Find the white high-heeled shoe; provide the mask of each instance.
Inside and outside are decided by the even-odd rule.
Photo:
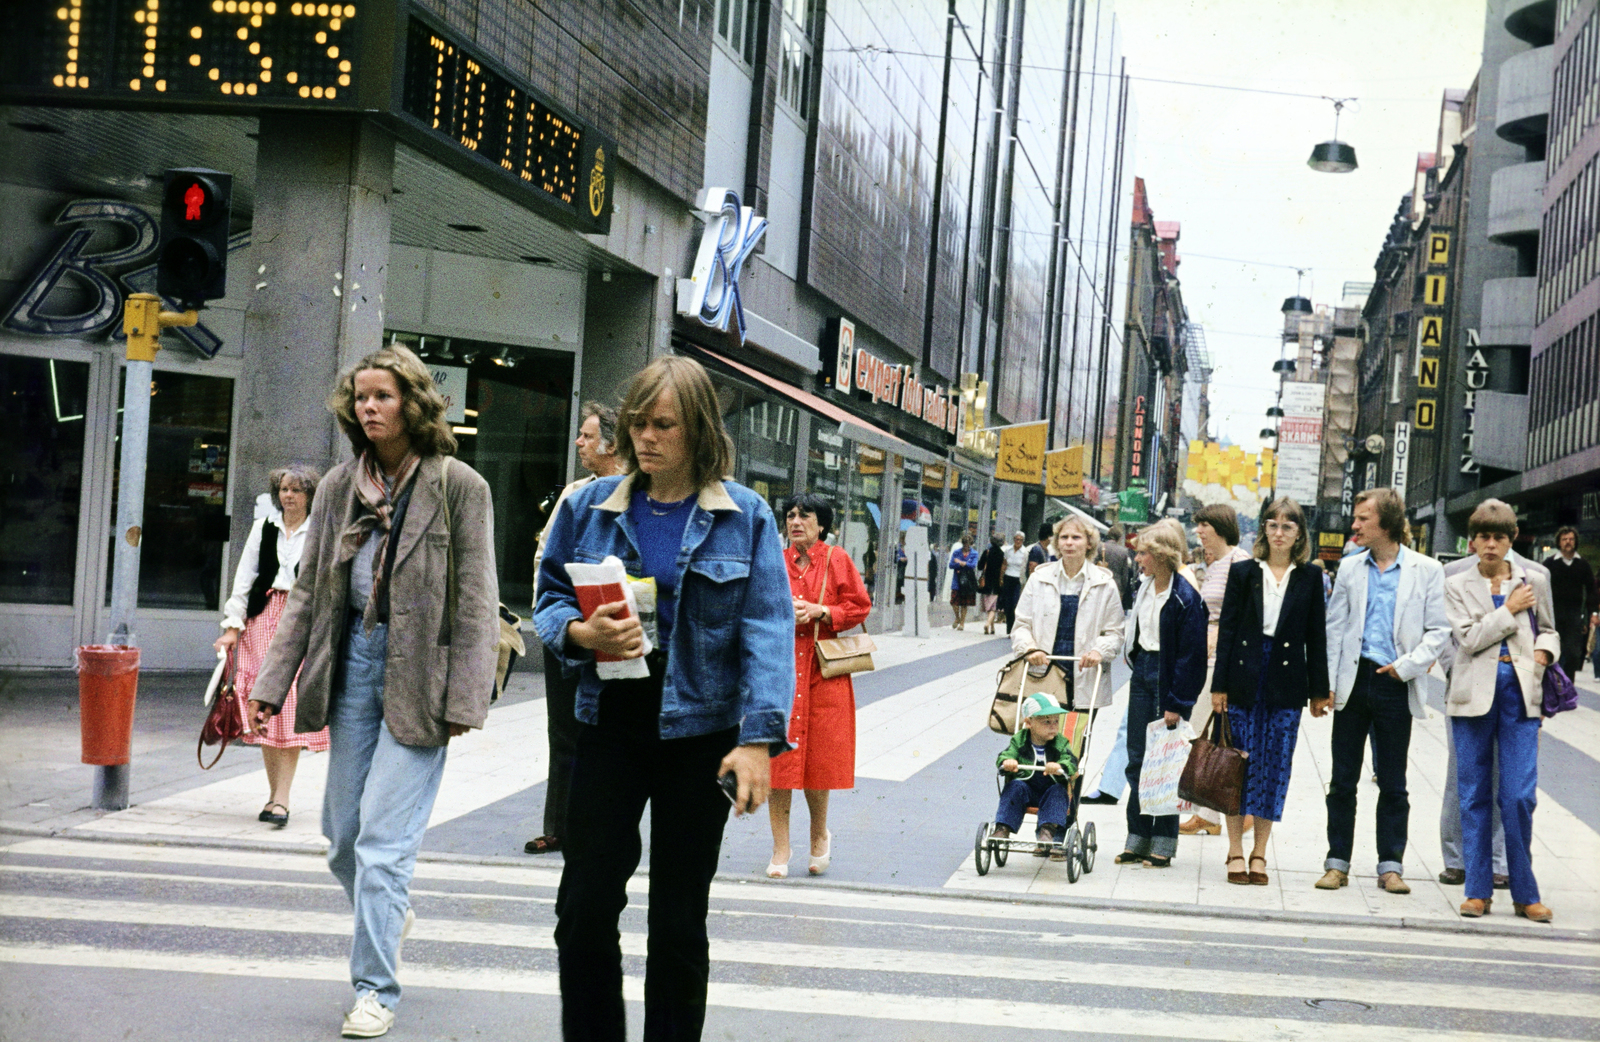
[[[831,831],[826,833],[827,845],[826,852],[820,856],[811,856],[809,862],[809,873],[814,876],[824,874],[831,864]]]
[[[787,862],[781,864],[773,862],[769,862],[766,871],[767,877],[777,879],[786,878],[788,874],[788,866]]]

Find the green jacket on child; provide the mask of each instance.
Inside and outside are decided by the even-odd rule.
[[[1071,749],[1068,739],[1063,735],[1058,735],[1046,744],[1046,761],[1060,762],[1063,767],[1064,774],[1050,776],[1056,783],[1065,785],[1076,771],[1078,761]],[[1033,767],[1032,738],[1027,728],[1012,736],[1011,742],[997,757],[996,763],[997,769],[1008,759],[1016,759],[1020,767]],[[1022,754],[1027,749],[1027,756]]]

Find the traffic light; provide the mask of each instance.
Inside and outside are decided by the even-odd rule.
[[[164,175],[160,249],[157,280],[157,293],[184,308],[201,308],[206,301],[225,296],[232,185],[232,175],[211,169],[168,169]]]

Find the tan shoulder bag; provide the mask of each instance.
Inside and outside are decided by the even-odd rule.
[[[872,638],[865,633],[851,636],[838,636],[828,639],[818,639],[820,623],[813,621],[813,636],[819,669],[824,679],[844,675],[875,670],[872,653],[877,650]],[[828,569],[833,548],[829,547],[822,563],[823,577],[818,603],[824,603]]]

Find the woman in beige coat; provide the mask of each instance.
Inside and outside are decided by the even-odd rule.
[[[1498,789],[1511,896],[1516,915],[1546,923],[1554,914],[1541,902],[1531,863],[1531,817],[1536,804],[1538,740],[1543,708],[1542,675],[1560,654],[1547,579],[1506,558],[1518,523],[1513,509],[1492,498],[1477,506],[1469,520],[1470,544],[1478,559],[1478,566],[1445,578],[1445,609],[1459,649],[1451,668],[1447,706],[1455,747],[1466,878],[1462,917],[1487,915],[1492,903],[1492,798]]]
[[[1109,663],[1122,651],[1124,616],[1119,589],[1108,569],[1089,563],[1098,550],[1098,533],[1090,523],[1071,515],[1056,524],[1053,536],[1058,559],[1036,568],[1020,594],[1011,636],[1014,655],[1027,655],[1033,665],[1044,666],[1050,656],[1078,656],[1076,667],[1068,670],[1072,703],[1076,708],[1104,707],[1112,702]]]
[[[344,1037],[376,1037],[389,1031],[401,991],[396,978],[402,941],[414,918],[407,893],[413,867],[442,777],[449,739],[484,725],[496,677],[498,624],[491,500],[487,484],[473,469],[451,458],[457,446],[444,419],[445,404],[424,364],[405,347],[393,346],[371,353],[340,377],[328,401],[356,454],[326,476],[313,503],[300,570],[248,705],[258,732],[281,706],[298,669],[296,731],[329,729],[330,747],[322,825],[330,844],[328,862],[354,906],[355,925],[350,964],[357,1000],[342,1024]]]

